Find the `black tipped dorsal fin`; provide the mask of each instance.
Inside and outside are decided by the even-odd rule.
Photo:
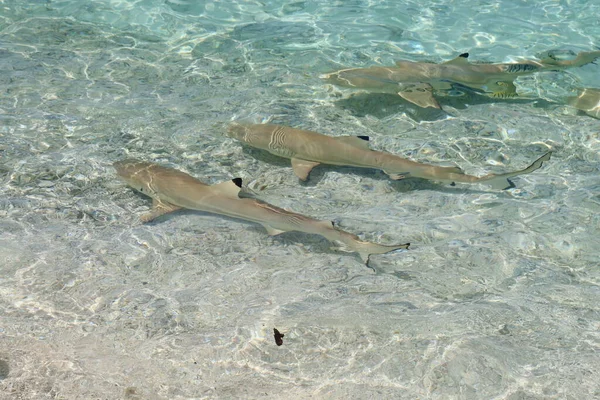
[[[456,65],[464,65],[468,64],[468,61],[469,53],[463,53],[453,59],[443,63],[443,64]]]
[[[242,178],[237,177],[237,178],[232,179],[232,181],[237,187],[242,188]]]
[[[234,198],[238,198],[239,196],[240,189],[242,185],[242,178],[235,178],[231,180],[210,186],[215,190],[226,196]]]

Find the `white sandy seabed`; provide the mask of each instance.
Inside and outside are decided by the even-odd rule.
[[[88,8],[59,3],[24,7],[9,2],[2,16],[0,130],[0,399],[73,399],[296,398],[579,399],[600,397],[599,229],[599,122],[554,101],[581,84],[598,85],[596,64],[568,73],[546,73],[519,81],[521,99],[497,100],[475,95],[441,99],[449,118],[420,112],[394,96],[348,92],[322,84],[317,75],[340,66],[390,64],[400,50],[413,50],[412,59],[449,59],[454,51],[471,47],[472,56],[495,62],[563,46],[548,38],[521,48],[528,36],[492,41],[497,32],[475,33],[471,21],[462,37],[425,21],[456,14],[452,4],[409,19],[375,24],[367,17],[351,21],[340,10],[338,26],[330,23],[332,16],[310,3],[249,5],[243,20],[218,18],[222,5],[215,3],[214,18],[180,8],[184,2],[169,1],[148,12],[150,2],[140,2],[137,15],[124,3],[91,2]],[[296,232],[270,238],[259,225],[197,212],[179,212],[142,226],[137,219],[152,203],[117,180],[111,163],[125,157],[135,157],[182,169],[210,184],[239,176],[262,200],[320,219],[333,219],[344,229],[383,244],[412,242],[411,250],[372,257],[372,270],[365,267],[356,255],[332,251],[325,239]],[[484,186],[450,186],[415,180],[392,182],[382,172],[319,166],[305,185],[296,180],[287,161],[250,149],[224,136],[224,124],[235,119],[276,122],[335,135],[371,135],[373,147],[431,163],[456,164],[473,174],[521,169],[550,148],[554,158],[535,173],[513,179],[517,188],[499,193]],[[576,51],[591,49],[577,32],[567,33],[568,19],[554,22]],[[285,334],[282,347],[274,344],[273,327]],[[267,17],[251,8],[274,6]]]

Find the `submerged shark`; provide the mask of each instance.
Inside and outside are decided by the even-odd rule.
[[[487,64],[472,64],[468,62],[469,53],[464,53],[453,59],[441,64],[407,61],[397,61],[395,66],[386,67],[376,66],[364,68],[345,69],[320,76],[328,82],[340,86],[386,93],[395,93],[411,103],[424,108],[430,107],[442,109],[433,94],[434,91],[449,90],[456,84],[489,94],[494,97],[500,97],[504,98],[517,96],[516,87],[513,82],[517,77],[543,71],[553,71],[582,66],[592,62],[600,57],[600,50],[589,52],[580,52],[574,59],[568,60],[559,59],[551,54],[539,61],[527,60],[515,63]]]
[[[302,130],[274,124],[246,124],[232,123],[228,129],[228,135],[251,146],[265,150],[275,155],[291,159],[293,171],[302,180],[306,180],[312,169],[320,164],[327,164],[379,169],[384,171],[392,179],[396,180],[408,177],[416,177],[450,183],[484,183],[490,185],[495,189],[507,189],[515,186],[508,178],[533,172],[542,166],[543,162],[549,160],[551,156],[551,152],[546,153],[535,161],[528,167],[522,170],[501,174],[490,174],[480,177],[464,174],[459,167],[442,167],[419,163],[386,152],[376,151],[369,148],[368,144],[369,136],[351,136],[331,137],[312,131]]]
[[[261,224],[267,231],[269,235],[276,235],[288,231],[298,231],[322,236],[338,245],[339,250],[350,252],[357,252],[367,266],[370,254],[381,254],[409,247],[409,243],[397,245],[382,245],[361,240],[355,235],[336,228],[331,221],[318,220],[282,209],[256,199],[239,197],[242,182],[239,178],[213,185],[208,185],[181,171],[138,160],[125,160],[114,163],[117,174],[133,188],[153,199],[153,210],[139,219],[146,223],[164,214],[183,209],[191,209],[229,216]]]
[[[587,88],[581,90],[578,96],[574,96],[567,99],[567,103],[572,106],[582,111],[586,114],[595,118],[600,119],[600,89],[592,88]]]

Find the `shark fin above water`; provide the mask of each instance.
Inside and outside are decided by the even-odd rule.
[[[469,64],[468,59],[469,53],[463,53],[461,54],[455,58],[445,62],[442,64],[453,65],[464,65]]]

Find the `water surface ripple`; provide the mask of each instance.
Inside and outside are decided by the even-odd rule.
[[[139,399],[237,398],[336,399],[583,399],[600,397],[600,255],[599,120],[579,114],[562,100],[583,87],[600,87],[600,67],[593,64],[567,71],[537,74],[517,80],[520,99],[495,100],[474,92],[442,98],[445,115],[417,109],[395,95],[354,92],[324,84],[318,75],[340,68],[390,64],[399,59],[441,62],[466,51],[478,62],[505,62],[535,57],[549,50],[590,51],[600,45],[599,3],[591,1],[438,0],[434,1],[353,1],[5,0],[0,3],[0,363],[0,398]],[[374,270],[367,269],[355,255],[335,252],[321,237],[295,233],[269,238],[260,226],[202,213],[180,212],[143,226],[137,219],[151,204],[117,180],[111,162],[127,157],[141,158],[181,169],[211,184],[239,176],[262,200],[321,219],[333,219],[344,229],[382,243],[413,242],[411,251],[372,257]],[[371,135],[373,147],[425,162],[455,164],[474,175],[522,168],[549,148],[555,151],[552,160],[536,173],[514,179],[518,188],[498,193],[484,186],[450,186],[415,180],[391,182],[382,172],[325,166],[316,168],[309,184],[299,184],[287,161],[244,147],[224,135],[226,123],[235,120],[282,123],[331,135]],[[274,344],[273,327],[285,334],[281,348]]]

